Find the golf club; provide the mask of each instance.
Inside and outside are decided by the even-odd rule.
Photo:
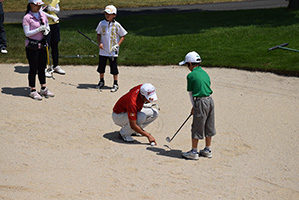
[[[48,72],[51,76],[51,77],[54,81],[55,79],[53,75],[54,70],[53,69],[51,66],[51,59],[50,58],[49,47],[47,43],[46,47],[47,59],[48,65],[48,69],[47,67],[46,72]]]
[[[285,47],[286,45],[287,47],[288,43],[285,43],[278,45],[268,49],[268,51],[270,51],[278,48],[282,49],[287,50],[298,52],[299,52],[299,50],[289,48]]]
[[[99,46],[96,42],[87,36],[79,30],[78,29],[78,33],[79,33],[89,40],[96,45]],[[108,50],[102,49],[103,50],[107,52],[111,57],[112,61],[114,60],[114,57],[111,52],[106,51]]]
[[[93,57],[98,57],[95,55],[82,55],[76,54],[78,55],[62,55],[58,57],[63,58],[78,58]]]
[[[192,115],[191,112],[190,114],[181,126],[176,132],[171,139],[168,137],[166,139],[167,142],[171,142],[180,130]]]

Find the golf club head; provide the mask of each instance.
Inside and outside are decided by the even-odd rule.
[[[165,140],[168,142],[172,141],[171,140],[168,136]]]

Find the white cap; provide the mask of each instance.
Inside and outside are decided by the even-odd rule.
[[[42,5],[45,3],[41,0],[29,0],[28,3],[32,3],[36,5]]]
[[[117,14],[117,10],[115,6],[113,5],[108,5],[107,7],[106,5],[104,12],[108,13],[109,14]]]
[[[155,88],[152,84],[148,83],[144,83],[141,87],[140,90],[140,92],[148,101],[153,102],[157,100],[158,99],[156,93]]]
[[[191,52],[190,52],[185,56],[185,60],[180,62],[179,65],[183,65],[190,62],[193,63],[201,63],[201,61],[202,61],[200,56],[197,52],[193,51]]]

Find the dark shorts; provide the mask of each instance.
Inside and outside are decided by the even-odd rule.
[[[51,44],[51,42],[56,43],[58,43],[60,40],[60,24],[58,23],[56,24],[50,25],[50,31],[48,35],[47,34],[46,38],[49,44]]]
[[[117,66],[117,57],[114,57],[113,62],[111,58],[112,57],[100,56],[99,57],[99,64],[97,70],[97,72],[101,73],[105,73],[106,63],[107,65],[107,60],[109,60],[110,68],[110,74],[115,75],[119,74],[119,72]]]
[[[192,138],[197,139],[204,139],[204,137],[211,137],[215,135],[216,134],[215,123],[214,102],[211,96],[209,97],[198,98],[194,100],[193,120],[191,132],[192,132]]]

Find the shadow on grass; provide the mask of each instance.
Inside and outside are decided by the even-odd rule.
[[[14,88],[8,87],[3,87],[1,93],[14,96],[19,96],[28,97],[29,93],[29,88],[27,87],[18,87]]]
[[[210,29],[223,27],[224,28],[228,28],[244,26],[276,27],[298,24],[296,16],[296,12],[291,12],[284,8],[277,8],[275,9],[261,9],[245,10],[223,11],[213,11],[189,10],[179,11],[175,9],[160,10],[159,12],[142,10],[142,12],[137,12],[123,11],[123,13],[117,16],[116,20],[121,23],[122,26],[132,34],[140,36],[166,36],[186,34],[197,34]],[[87,35],[95,39],[94,28],[100,21],[104,19],[104,15],[92,14],[83,16],[74,14],[70,16],[61,22],[65,30],[74,30],[74,27],[83,31]]]

